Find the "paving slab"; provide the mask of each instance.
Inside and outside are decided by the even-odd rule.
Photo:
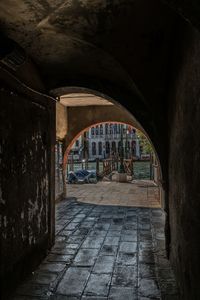
[[[63,271],[63,270],[66,266],[66,264],[62,263],[42,263],[39,267],[38,269],[41,270],[49,272],[58,273],[62,271]]]
[[[85,291],[84,290],[85,295],[102,296],[107,296],[109,291],[109,287],[111,280],[111,275],[105,274],[91,274],[91,275],[87,284]]]
[[[87,268],[83,268],[79,267],[79,268],[74,267],[70,267],[66,272],[58,286],[57,291],[56,291],[58,294],[74,296],[80,296],[85,286],[90,274],[90,270]]]
[[[49,254],[46,259],[46,261],[51,262],[63,262],[67,264],[71,263],[71,262],[73,258],[73,256],[71,255],[67,255],[53,254]]]
[[[117,257],[116,262],[119,265],[125,266],[136,265],[137,263],[137,254],[135,253],[129,253],[119,252]]]
[[[117,246],[109,245],[103,245],[102,249],[100,251],[100,255],[113,255],[115,256],[117,252],[118,248]]]
[[[92,272],[95,273],[112,273],[115,261],[115,257],[113,256],[99,256],[95,264]]]
[[[98,249],[80,249],[77,254],[73,262],[73,265],[78,266],[93,266],[99,251]]]
[[[87,236],[84,242],[81,247],[82,248],[90,248],[90,249],[94,248],[99,249],[102,245],[104,241],[104,238],[102,237],[94,236],[90,237],[92,236],[88,237]]]
[[[107,235],[107,231],[103,230],[95,229],[93,230],[91,230],[88,235],[88,236],[92,236],[105,237]]]
[[[142,278],[139,282],[139,293],[142,297],[143,296],[150,298],[154,298],[161,297],[161,293],[159,289],[158,283],[156,279],[151,279]]]
[[[107,237],[120,237],[121,235],[121,230],[108,230],[107,235]]]
[[[156,278],[155,264],[148,264],[142,263],[140,264],[139,265],[139,276],[142,278]]]
[[[112,280],[112,286],[120,286],[131,287],[135,287],[137,283],[137,267],[135,266],[116,266],[114,270],[114,274]]]
[[[109,245],[118,246],[120,239],[120,237],[109,237],[107,236],[104,241],[104,245]]]
[[[54,295],[49,299],[52,300],[80,300],[80,297],[71,296],[63,295]],[[36,298],[35,300],[37,300]]]
[[[107,300],[107,297],[103,297],[99,296],[101,297],[95,296],[84,296],[80,299],[83,300]]]
[[[57,274],[51,272],[47,272],[40,270],[37,271],[32,273],[32,275],[29,280],[30,284],[32,281],[34,285],[35,283],[39,284],[49,285],[54,282],[55,282],[58,276]]]
[[[137,252],[137,243],[135,242],[121,242],[119,248],[119,250],[120,252],[131,253]]]
[[[112,287],[109,294],[108,300],[123,300],[121,299],[128,300],[137,300],[137,290],[133,288],[117,287]]]

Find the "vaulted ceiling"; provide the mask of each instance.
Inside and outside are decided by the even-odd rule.
[[[73,0],[69,1],[53,0],[39,0],[35,1],[29,0],[2,0],[0,4],[0,17],[4,32],[22,46],[28,53],[40,70],[44,80],[49,88],[57,87],[76,80],[80,81],[88,79],[102,81],[107,80],[114,84],[134,90],[136,84],[138,88],[146,96],[154,98],[159,97],[165,87],[165,79],[168,66],[168,59],[174,23],[174,15],[172,11],[158,0]]]
[[[200,6],[196,0],[89,0],[0,0],[0,13],[1,29],[5,35],[12,39],[24,48],[38,69],[48,93],[56,89],[67,86],[78,86],[96,90],[109,96],[118,101],[134,114],[137,119],[154,135],[154,140],[163,134],[163,126],[155,126],[156,122],[160,123],[165,116],[166,109],[165,105],[173,60],[174,42],[177,36],[177,30],[185,21],[176,13],[177,9],[182,15],[191,17],[192,21],[198,26],[198,20],[195,16],[195,9],[199,17]]]

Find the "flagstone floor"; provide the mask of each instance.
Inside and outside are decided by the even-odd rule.
[[[68,198],[56,204],[56,238],[55,245],[42,263],[29,278],[19,286],[11,300],[44,300],[48,299],[55,300],[158,300],[178,300],[179,298],[174,275],[165,254],[165,246],[164,227],[165,217],[159,203],[158,190],[151,182],[140,182],[136,184],[114,184],[106,183],[90,185],[74,185],[68,186]]]

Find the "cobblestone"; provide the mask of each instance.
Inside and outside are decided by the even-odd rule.
[[[74,197],[58,203],[56,208],[57,231],[55,244],[49,254],[38,268],[17,290],[11,299],[21,300],[30,299],[73,300],[138,300],[163,299],[178,300],[178,292],[173,273],[165,254],[164,245],[164,214],[160,208],[149,208],[90,204],[78,202]]]

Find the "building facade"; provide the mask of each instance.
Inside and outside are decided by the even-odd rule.
[[[123,124],[111,123],[104,123],[91,127],[88,132],[86,132],[81,136],[77,139],[72,148],[70,154],[75,159],[79,160],[83,159],[94,160],[97,158],[101,160],[113,157],[119,157],[123,150],[123,156],[128,159],[133,157],[140,158],[140,143],[138,138],[136,129],[128,125]]]

